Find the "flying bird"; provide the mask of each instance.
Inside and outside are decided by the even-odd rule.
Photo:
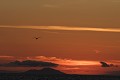
[[[42,37],[33,37],[37,40]]]

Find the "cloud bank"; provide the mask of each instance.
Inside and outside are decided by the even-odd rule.
[[[59,58],[55,57],[51,57],[41,56],[35,56],[33,57],[28,57],[26,58],[32,60],[43,61],[52,62],[60,65],[73,66],[87,65],[99,65],[99,62],[97,61],[92,61],[80,60],[66,59]]]
[[[90,27],[92,28],[84,27],[75,27],[61,26],[0,26],[0,27],[7,28],[20,28],[31,29],[35,29],[48,30],[59,30],[72,31],[90,31],[103,32],[118,32],[119,34],[120,30],[118,27],[117,29],[113,28],[94,28]]]
[[[118,67],[118,66],[113,64],[109,64],[105,62],[99,62],[101,63],[101,67]]]
[[[0,56],[0,58],[15,58],[12,56]]]
[[[24,66],[26,65],[26,66],[29,66],[29,65],[27,65],[26,64],[27,61],[30,65],[32,63],[32,64],[36,63],[34,64],[38,65],[45,62],[50,62],[50,65],[52,63],[61,65],[72,66],[88,65],[99,65],[99,62],[98,61],[94,61],[80,60],[76,60],[64,58],[53,57],[43,56],[34,56],[22,57],[8,56],[2,56],[2,58],[0,58],[2,61],[4,61],[4,62],[0,62],[1,63],[2,63],[6,65],[3,66]],[[9,63],[7,62],[11,62]],[[5,63],[7,63],[9,64],[7,64]],[[24,65],[22,64],[25,64],[25,65]],[[18,61],[15,61],[16,60]]]
[[[0,66],[13,67],[57,67],[59,65],[54,63],[48,62],[39,61],[31,60],[26,60],[24,61],[15,61],[4,64],[1,64]]]

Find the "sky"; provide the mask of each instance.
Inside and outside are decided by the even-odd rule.
[[[105,61],[119,65],[120,63],[120,57],[119,59],[120,53],[120,36],[119,38],[120,32],[120,1],[118,0],[23,0],[0,0],[0,54],[0,58],[1,62],[0,63],[7,62],[15,60],[24,60],[28,59],[37,60],[50,61],[64,65],[66,64],[69,65],[98,65],[100,60],[101,61]],[[41,37],[37,40],[33,37]],[[72,64],[67,64],[68,62]]]

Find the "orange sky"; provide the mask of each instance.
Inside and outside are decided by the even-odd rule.
[[[34,0],[36,1],[30,0],[19,1],[13,0],[0,0],[0,6],[1,4],[0,11],[0,24],[3,25],[34,25],[32,26],[38,25],[36,26],[46,25],[53,26],[53,25],[57,26],[61,25],[68,26],[76,26],[93,27],[102,27],[106,28],[112,27],[119,28],[120,22],[119,24],[120,18],[120,4],[119,0],[96,0],[98,1],[92,0]]]
[[[77,64],[78,64],[77,61],[88,61],[88,63],[84,63],[89,65],[90,62],[92,66],[91,60],[92,62],[101,61],[118,61],[120,60],[119,55],[120,57],[120,36],[119,38],[120,32],[120,2],[117,0],[96,0],[98,1],[92,0],[39,0],[34,0],[36,1],[30,0],[19,1],[13,0],[0,0],[0,54],[0,60],[5,62],[11,60],[32,58],[32,60],[36,56],[55,57],[61,60],[61,59],[65,59],[70,60]],[[36,40],[35,41],[34,37],[40,37],[38,36],[42,37],[40,39]]]
[[[28,57],[33,57],[33,60],[35,56],[39,56],[54,57],[65,59],[72,59],[72,61],[76,63],[76,60],[89,61],[98,61],[97,65],[99,62],[100,61],[106,61],[117,60],[118,62],[120,54],[118,53],[120,52],[119,47],[120,47],[119,43],[120,38],[119,37],[120,32],[111,32],[103,31],[105,32],[97,31],[84,31],[78,30],[80,31],[72,30],[54,30],[32,29],[14,28],[2,28],[1,26],[0,33],[1,38],[0,41],[0,55],[1,60],[5,60],[4,59],[8,61],[10,55],[10,60],[18,59],[28,59]],[[37,36],[37,37],[40,36],[41,38],[37,40],[36,40],[33,38]],[[12,59],[12,57],[16,57],[14,58]],[[3,59],[2,57],[3,55]],[[91,65],[93,65],[92,63]],[[88,64],[89,66],[89,63]]]

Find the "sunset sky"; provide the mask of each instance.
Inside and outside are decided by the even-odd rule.
[[[106,62],[115,64],[120,65],[120,0],[0,0],[0,63],[16,60],[24,60],[28,59],[35,60],[49,61],[57,63],[64,65],[99,65],[99,61],[106,61]],[[37,40],[33,37],[42,37]]]

